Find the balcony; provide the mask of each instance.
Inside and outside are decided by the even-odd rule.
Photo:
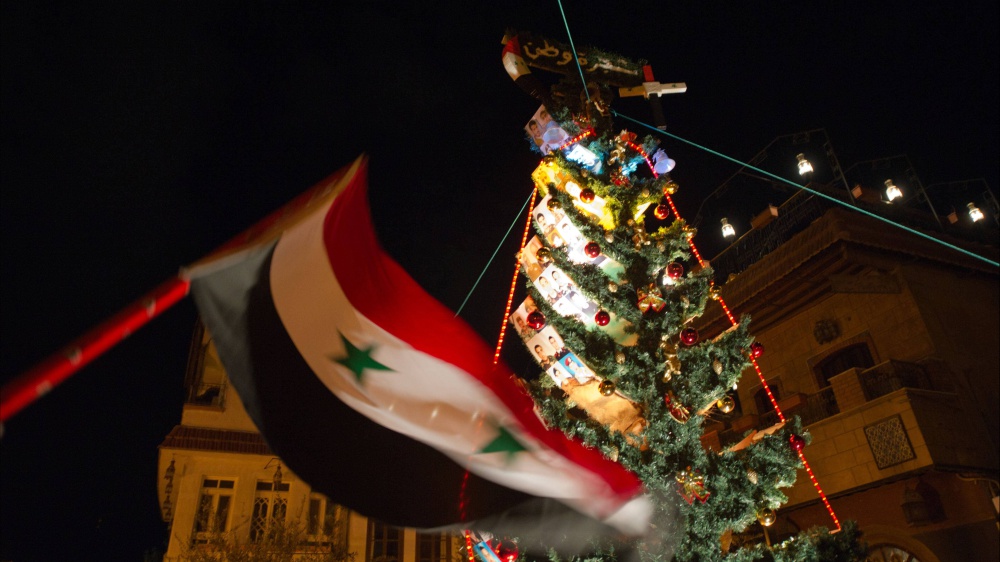
[[[797,414],[812,437],[812,442],[805,451],[815,472],[831,494],[930,466],[956,470],[995,469],[997,464],[980,445],[987,431],[973,411],[954,391],[947,369],[941,363],[928,360],[918,363],[890,360],[867,369],[853,368],[831,378],[831,386],[811,395],[793,393],[782,398],[778,403],[787,418]],[[734,420],[729,426],[706,432],[705,445],[717,451],[741,440],[749,429],[764,429],[778,422],[777,413],[771,411],[760,414],[748,414]],[[793,503],[813,499],[814,494],[808,486],[801,486],[809,480],[803,477],[790,494]]]
[[[961,471],[996,470],[997,462],[982,445],[987,433],[980,416],[957,394],[940,365],[928,361],[919,363],[891,360],[867,369],[850,369],[832,378],[830,387],[810,396],[792,395],[780,401],[786,416],[799,415],[812,437],[812,442],[805,451],[813,470],[829,495],[843,492],[883,480],[929,468]],[[789,492],[790,505],[815,499],[815,493],[804,474]],[[775,413],[771,412],[755,418],[757,428],[768,427],[777,421]],[[730,431],[720,433],[720,441],[734,442],[743,436]]]

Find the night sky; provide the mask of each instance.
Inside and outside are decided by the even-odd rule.
[[[426,3],[312,3],[188,2],[138,3],[0,2],[2,285],[3,293],[0,380],[15,377],[364,151],[371,156],[371,194],[375,224],[385,247],[431,294],[457,310],[531,191],[530,173],[537,163],[521,128],[539,105],[512,82],[501,65],[501,38],[508,27],[566,40],[557,1],[501,1],[436,7]],[[649,61],[660,82],[687,82],[688,92],[663,99],[669,132],[745,161],[780,135],[825,127],[842,165],[906,153],[925,185],[983,177],[996,194],[998,173],[998,3],[904,2],[661,2],[650,5],[566,1],[564,7],[575,42]],[[195,310],[186,299],[6,424],[0,446],[0,560],[139,560],[167,538],[156,500],[156,447],[180,418],[184,375]],[[677,161],[678,207],[689,217],[738,165],[666,138],[661,146]],[[512,235],[461,314],[488,342],[496,339],[517,243]],[[744,222],[769,195],[749,187],[730,203]],[[651,123],[650,107],[640,100],[620,100],[617,110]],[[507,358],[517,366],[524,353],[510,348]],[[698,234],[711,246],[715,224]]]

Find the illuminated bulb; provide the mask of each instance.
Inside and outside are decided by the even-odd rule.
[[[725,238],[729,238],[730,237],[735,236],[735,230],[733,226],[729,224],[726,218],[721,219],[722,229],[722,233]]]
[[[967,206],[969,210],[969,215],[973,222],[977,222],[983,219],[984,216],[980,209],[977,208],[973,202],[969,202]]]
[[[886,191],[885,189],[886,196],[889,202],[891,202],[896,199],[902,196],[902,193],[900,189],[892,183],[892,180],[885,180]]]
[[[813,168],[811,164],[804,156],[805,155],[801,153],[797,155],[798,165],[798,169],[801,176],[804,176],[809,173],[813,173]]]

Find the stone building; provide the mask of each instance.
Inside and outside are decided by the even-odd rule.
[[[180,423],[173,428],[159,447],[157,488],[162,515],[169,528],[169,542],[164,562],[182,562],[187,554],[223,537],[242,543],[258,541],[277,522],[299,527],[297,552],[326,552],[338,550],[354,553],[354,562],[452,562],[459,559],[458,537],[440,534],[419,534],[415,530],[393,528],[332,503],[300,479],[271,452],[246,412],[239,396],[229,382],[210,337],[199,323],[193,338],[185,382],[186,398],[182,408]]]
[[[856,212],[835,207],[800,192],[779,208],[771,207],[754,222],[754,228],[712,260],[725,302],[736,315],[751,315],[751,332],[766,350],[757,361],[784,414],[800,416],[812,441],[803,451],[839,519],[857,521],[875,561],[950,562],[1000,559],[998,535],[998,406],[1000,402],[1000,309],[997,267]],[[714,417],[702,442],[717,450],[741,439],[749,429],[764,429],[779,421],[755,370],[747,370],[734,393],[738,407],[728,415]],[[743,540],[765,540],[776,544],[803,528],[834,525],[805,470],[801,470],[775,525],[750,529]],[[701,333],[712,336],[730,325],[719,304],[711,303],[698,322]],[[997,261],[997,246],[965,240],[954,230],[934,235],[962,248]]]

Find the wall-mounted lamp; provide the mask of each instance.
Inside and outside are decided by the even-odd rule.
[[[796,157],[798,161],[798,170],[800,175],[803,176],[814,171],[812,166],[810,162],[805,158],[804,154],[800,153]]]
[[[976,204],[971,202],[967,204],[969,211],[969,215],[973,222],[977,222],[984,219],[984,215],[980,209],[974,205]]]
[[[274,489],[276,490],[282,482],[282,474],[280,462],[280,458],[274,457],[268,461],[264,468],[265,470],[270,467],[271,463],[278,460],[273,479]]]
[[[885,192],[887,200],[891,203],[894,200],[902,196],[901,190],[895,185],[893,183],[891,179],[887,179],[885,182]]]
[[[735,230],[733,226],[729,224],[726,218],[721,218],[722,229],[722,233],[725,238],[729,238],[730,237],[735,236]]]

